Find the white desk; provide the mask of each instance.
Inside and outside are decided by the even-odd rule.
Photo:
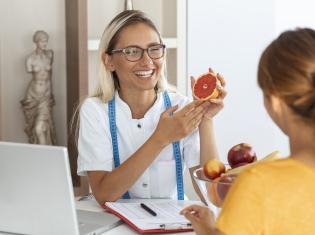
[[[128,235],[133,235],[138,234],[137,232],[124,223],[124,224],[118,226],[104,233],[104,235],[123,235],[121,234]],[[76,205],[77,209],[92,211],[104,211],[94,200],[90,200],[88,201],[76,201]],[[163,234],[177,235],[175,234],[188,235],[192,235],[196,233],[194,232],[185,232],[183,233],[165,233]]]
[[[124,223],[102,234],[107,235],[133,235],[138,234],[137,232]],[[98,212],[103,211],[104,211],[97,203],[95,200],[90,200],[86,201],[76,201],[76,208],[81,210],[94,211]],[[194,232],[185,232],[183,233],[165,233],[163,234],[177,235],[175,234],[188,235],[192,235],[196,233]],[[12,235],[12,233],[1,233],[0,231],[0,235]]]

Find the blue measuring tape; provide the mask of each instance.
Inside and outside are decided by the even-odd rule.
[[[108,106],[108,112],[110,128],[111,137],[112,137],[113,156],[114,160],[114,165],[116,169],[120,164],[119,153],[117,136],[116,125],[116,119],[115,100],[115,95],[112,100],[109,101]],[[123,196],[122,198],[125,199],[130,199],[130,194],[129,196],[128,190]]]
[[[109,101],[108,106],[109,110],[108,112],[110,128],[110,131],[112,139],[114,165],[116,169],[120,164],[118,145],[117,135],[116,118],[115,101],[115,97],[113,97],[113,99]],[[173,147],[173,153],[175,160],[176,170],[177,192],[178,200],[184,200],[184,188],[183,184],[182,165],[180,148],[179,141],[177,141],[172,143]],[[171,102],[169,96],[167,92],[163,92],[164,105],[167,110],[171,106]],[[129,195],[128,191],[123,195],[122,199],[130,199],[130,195]]]
[[[177,190],[178,200],[184,200],[184,187],[183,183],[182,166],[181,156],[180,147],[179,141],[177,141],[172,143],[173,147],[173,154],[175,159],[176,167],[176,172]],[[171,107],[171,102],[169,96],[167,92],[164,92],[163,95],[165,108],[167,109]]]

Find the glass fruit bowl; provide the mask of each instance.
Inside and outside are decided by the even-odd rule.
[[[203,168],[197,168],[193,173],[194,178],[202,194],[205,199],[208,206],[212,205],[216,208],[221,208],[221,207],[226,196],[235,179],[238,176],[235,174],[228,174],[224,175],[224,174],[219,177],[212,180],[208,178],[205,176]]]

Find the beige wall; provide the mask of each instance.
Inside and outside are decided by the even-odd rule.
[[[19,101],[24,97],[27,86],[31,79],[31,75],[26,73],[24,64],[26,56],[34,50],[35,46],[32,41],[32,37],[35,31],[41,29],[46,31],[50,36],[48,47],[54,51],[53,76],[52,74],[53,86],[53,91],[56,102],[54,109],[54,119],[56,128],[58,145],[66,145],[66,85],[65,46],[65,0],[28,0],[24,1],[18,0],[0,0],[0,62],[0,102],[1,106],[0,113],[0,128],[3,140],[15,142],[28,142],[27,137],[23,131],[25,123],[23,113],[20,107]]]

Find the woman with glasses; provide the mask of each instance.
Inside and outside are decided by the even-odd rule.
[[[208,159],[217,157],[217,150],[213,139],[212,122],[212,117],[223,108],[224,89],[220,86],[221,96],[212,103],[200,101],[189,102],[188,98],[176,93],[168,92],[165,74],[165,46],[157,29],[149,18],[139,11],[129,10],[121,13],[112,20],[103,34],[100,44],[100,66],[99,83],[95,93],[84,101],[80,110],[78,145],[78,175],[87,175],[93,193],[97,201],[102,204],[106,201],[115,201],[120,198],[169,198],[184,199],[183,178],[184,165],[189,168],[190,172]],[[209,137],[209,152],[200,158],[198,125],[204,126]]]
[[[265,108],[271,118],[288,137],[291,152],[289,157],[270,162],[260,163],[242,172],[237,178],[225,199],[220,215],[215,224],[212,212],[208,208],[195,205],[186,208],[182,212],[191,222],[197,234],[202,235],[292,235],[299,235],[314,234],[315,228],[315,102],[315,31],[307,28],[284,32],[267,47],[261,56],[258,71],[258,83],[263,92]]]

